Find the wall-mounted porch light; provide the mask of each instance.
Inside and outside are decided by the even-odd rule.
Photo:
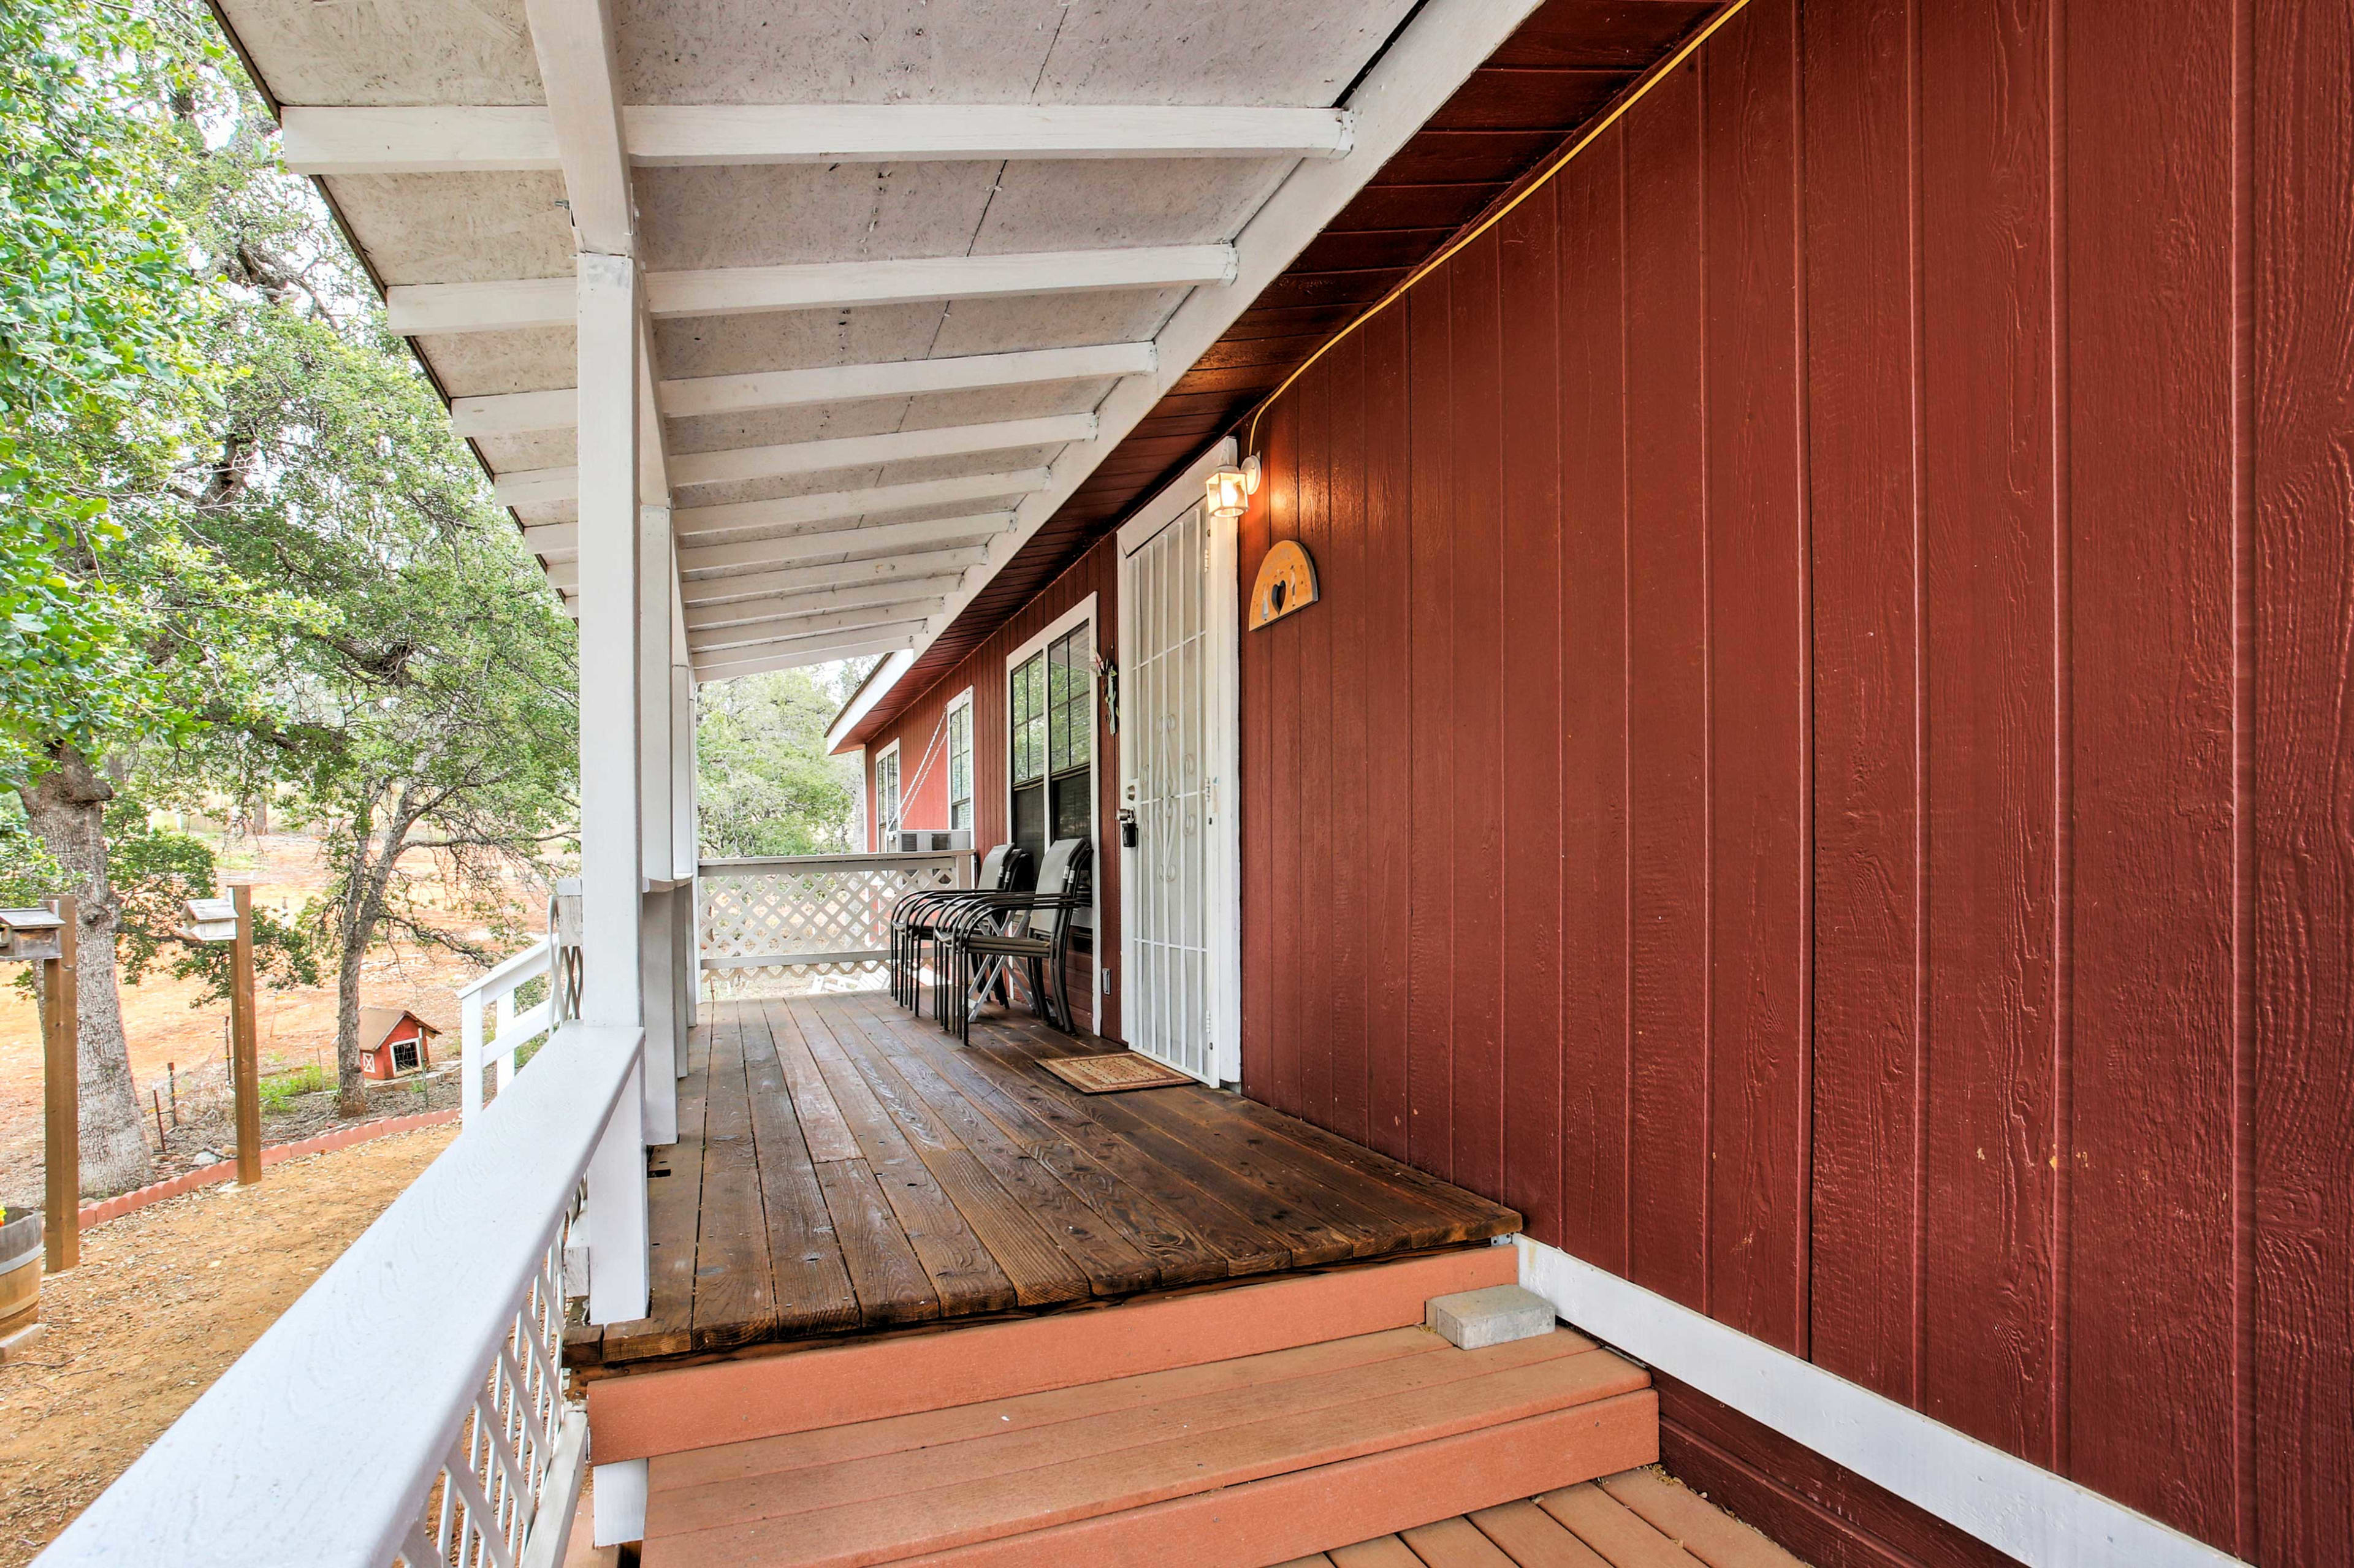
[[[1246,512],[1248,497],[1257,492],[1260,480],[1260,461],[1257,454],[1251,454],[1241,467],[1223,466],[1210,473],[1206,480],[1206,498],[1208,509],[1214,516],[1225,519],[1238,519]]]

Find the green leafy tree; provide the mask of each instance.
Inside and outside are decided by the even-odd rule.
[[[133,825],[111,855],[105,812],[126,778],[156,800],[281,799],[324,833],[335,879],[309,914],[335,966],[341,995],[338,1060],[344,1109],[365,1104],[356,1044],[360,959],[387,932],[472,950],[466,932],[508,905],[504,878],[561,850],[572,820],[572,637],[406,348],[385,332],[376,297],[313,189],[278,166],[274,128],[204,12],[187,0],[131,0],[128,10],[61,0],[0,0],[0,500],[11,519],[0,554],[0,755],[26,808],[27,844],[0,843],[1,871],[31,879],[49,865],[83,897],[84,1183],[103,1191],[143,1181],[148,1169],[113,988],[119,922],[134,974],[166,957],[155,922],[209,871],[180,842]],[[428,908],[426,869],[460,888],[460,910]],[[294,967],[301,939],[283,935],[281,960]]]
[[[843,695],[820,670],[792,669],[716,683],[699,688],[696,731],[698,809],[703,853],[716,857],[848,853],[859,777],[855,760],[828,757],[824,736]]]
[[[178,936],[189,900],[217,896],[220,886],[217,858],[209,845],[190,834],[151,828],[144,810],[122,796],[106,811],[111,878],[118,903],[118,957],[123,980],[135,984],[158,967],[178,979],[201,981],[191,1007],[224,1002],[229,995],[231,948],[226,944],[188,942]],[[314,933],[256,905],[252,912],[256,975],[262,984],[310,987],[321,982]]]
[[[178,498],[171,482],[201,411],[205,383],[197,344],[205,302],[186,264],[186,236],[168,207],[172,169],[183,143],[157,86],[158,35],[142,15],[65,0],[0,0],[0,764],[61,890],[79,895],[80,1133],[85,1186],[106,1192],[146,1181],[152,1169],[124,1046],[113,973],[116,910],[101,816],[114,787],[103,759],[122,747],[184,734],[193,720],[188,699],[221,684],[209,641],[195,634],[187,595],[154,591],[158,575],[178,569],[201,602],[221,588],[177,535]]]
[[[347,1115],[366,1108],[358,1031],[362,963],[373,945],[388,937],[490,959],[525,933],[508,927],[514,879],[543,883],[577,832],[573,633],[407,349],[384,329],[380,310],[321,206],[275,163],[272,128],[242,81],[228,80],[208,119],[207,186],[188,222],[226,296],[216,326],[226,376],[187,531],[233,577],[272,584],[292,608],[249,633],[261,677],[206,714],[212,726],[187,750],[191,779],[256,800],[286,789],[289,813],[320,831],[334,876],[309,913],[337,977],[339,1103]]]

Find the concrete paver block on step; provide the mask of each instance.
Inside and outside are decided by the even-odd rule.
[[[1426,1305],[1426,1324],[1459,1349],[1477,1350],[1551,1332],[1554,1323],[1553,1309],[1548,1300],[1518,1285],[1502,1285],[1430,1298]]]

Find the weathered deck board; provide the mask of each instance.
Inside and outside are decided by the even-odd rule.
[[[876,994],[719,1004],[695,1032],[682,1097],[682,1142],[648,1157],[666,1176],[653,1184],[654,1312],[648,1319],[573,1336],[567,1355],[613,1371],[678,1356],[936,1320],[991,1316],[1477,1241],[1517,1229],[1518,1215],[1265,1107],[1196,1086],[1085,1097],[1042,1069],[1042,1058],[1111,1048],[995,1013],[977,1022],[970,1049]]]

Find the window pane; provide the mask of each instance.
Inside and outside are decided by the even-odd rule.
[[[1069,745],[1065,756],[1065,767],[1083,768],[1088,763],[1090,747],[1090,691],[1084,684],[1070,705],[1068,726]]]
[[[1012,794],[1012,821],[1013,841],[1029,850],[1034,858],[1043,856],[1046,845],[1045,788],[1043,784],[1033,784],[1024,788],[1017,788]]]

